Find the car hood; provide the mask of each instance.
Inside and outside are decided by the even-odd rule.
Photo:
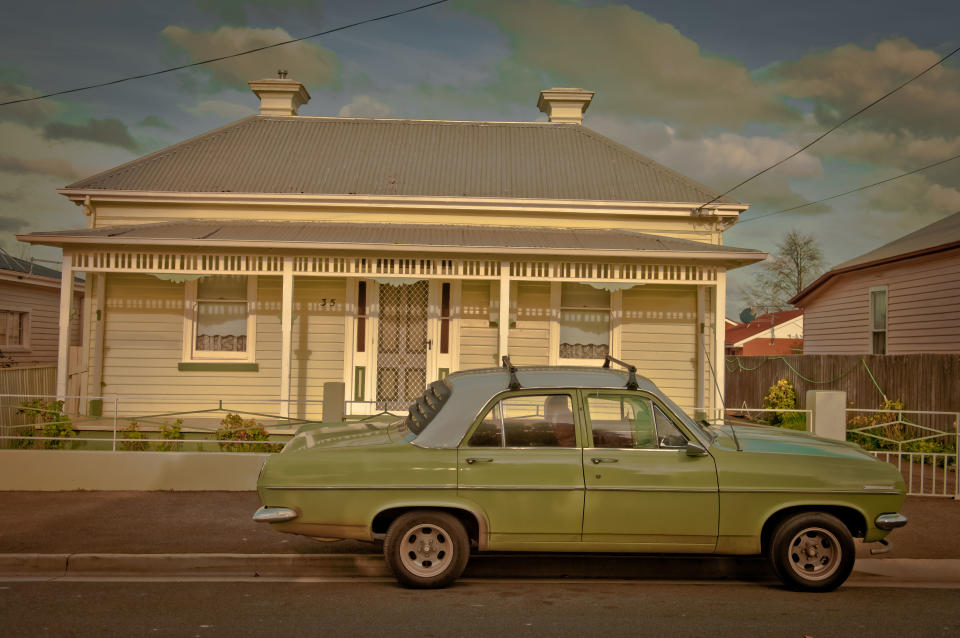
[[[284,453],[313,448],[337,448],[385,445],[405,441],[409,431],[402,425],[402,421],[387,422],[381,421],[349,422],[326,424],[312,424],[301,427],[283,449]]]
[[[854,443],[823,438],[807,432],[768,426],[728,424],[720,426],[713,426],[709,430],[720,436],[716,443],[722,447],[736,450],[737,440],[744,452],[792,454],[802,454],[818,456],[833,456],[863,459],[871,456]],[[732,436],[731,427],[735,428],[736,440]]]

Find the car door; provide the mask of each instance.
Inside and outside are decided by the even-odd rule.
[[[718,526],[718,487],[715,462],[710,455],[688,456],[684,449],[691,435],[682,428],[682,423],[650,395],[635,391],[585,391],[581,393],[587,428],[583,459],[586,489],[585,493],[583,543],[632,546],[633,550],[709,552],[715,548]]]
[[[486,515],[489,528],[489,549],[548,549],[550,543],[578,543],[581,535],[584,485],[582,455],[575,392],[519,391],[503,395],[494,402],[466,436],[458,451],[458,492],[462,498],[478,505]]]

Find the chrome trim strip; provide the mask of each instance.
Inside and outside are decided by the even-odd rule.
[[[299,514],[296,510],[284,507],[272,507],[262,506],[252,516],[253,520],[257,522],[282,522],[292,520],[297,518]]]
[[[345,490],[390,490],[394,491],[413,490],[457,490],[457,485],[440,485],[436,486],[422,485],[401,486],[391,485],[386,486],[382,485],[354,485],[332,486],[327,485],[319,486],[306,485],[308,486],[261,486],[265,489],[272,490],[289,490],[293,491],[314,490],[333,490],[338,491]]]
[[[461,490],[484,491],[575,491],[579,492],[584,491],[583,485],[577,486],[486,486],[466,486],[462,485],[457,489]]]
[[[908,520],[907,517],[899,513],[886,513],[878,516],[875,521],[876,527],[886,530],[890,530],[902,527],[907,524]]]
[[[692,488],[665,486],[661,487],[620,487],[616,486],[610,487],[596,487],[588,486],[586,491],[606,491],[629,492],[671,492],[694,493],[717,493],[718,490],[714,488]]]
[[[899,495],[902,493],[895,490],[886,491],[870,490],[840,490],[818,489],[771,489],[749,488],[720,488],[718,492],[725,493],[779,493],[802,494],[880,494]]]

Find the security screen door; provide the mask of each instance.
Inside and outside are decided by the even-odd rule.
[[[428,315],[428,282],[421,281],[413,284],[401,285],[380,285],[379,290],[379,303],[380,311],[378,332],[377,369],[377,409],[394,409],[406,407],[412,399],[420,395],[425,387],[428,343],[427,319]]]

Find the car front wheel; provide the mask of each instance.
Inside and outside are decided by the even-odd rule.
[[[426,511],[413,511],[398,517],[390,526],[384,541],[384,552],[387,563],[395,577],[403,586],[413,588],[441,588],[449,586],[460,576],[469,558],[469,540],[462,524],[453,516],[444,512]]]
[[[776,573],[788,588],[798,591],[832,591],[841,585],[851,573],[855,559],[854,541],[846,525],[833,515],[817,512],[796,514],[780,523],[773,535],[768,552],[768,557]]]

